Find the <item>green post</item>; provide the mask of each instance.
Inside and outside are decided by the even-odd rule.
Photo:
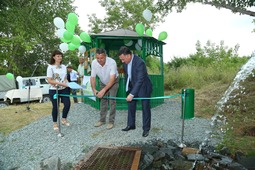
[[[194,118],[194,89],[182,89],[182,95],[184,95],[186,96],[183,96],[182,101],[182,114],[181,118],[183,118],[183,114],[184,115],[184,119],[190,119]],[[184,111],[184,114],[183,113]]]

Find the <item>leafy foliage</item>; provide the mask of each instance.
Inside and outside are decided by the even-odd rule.
[[[90,21],[89,27],[91,28],[90,32],[96,33],[109,31],[112,30],[123,28],[133,30],[135,30],[135,26],[139,23],[143,23],[147,28],[151,28],[153,29],[157,24],[158,23],[164,21],[159,12],[158,13],[155,7],[154,0],[139,0],[141,1],[133,0],[126,1],[124,0],[101,0],[98,2],[102,5],[101,6],[105,8],[106,12],[106,17],[102,19],[97,18],[95,14],[90,15],[89,18],[89,23]],[[153,14],[152,21],[151,19],[150,23],[144,19],[142,13],[146,8],[150,10]]]
[[[220,41],[220,45],[215,45],[217,44],[210,42],[212,41],[207,41],[206,45],[203,47],[201,46],[200,41],[197,41],[196,46],[196,52],[195,54],[191,54],[186,58],[176,58],[176,57],[171,61],[166,64],[167,68],[171,68],[171,67],[175,69],[184,65],[189,65],[206,67],[212,65],[218,66],[217,65],[221,64],[222,67],[222,65],[229,66],[229,67],[237,62],[239,62],[243,63],[245,59],[240,58],[238,55],[239,44],[238,44],[233,48],[228,48],[230,47],[224,45],[224,41]]]
[[[36,63],[43,61],[48,61],[51,53],[54,49],[58,48],[59,39],[55,37],[54,33],[55,31],[55,27],[53,23],[53,19],[58,16],[62,18],[66,18],[67,14],[75,10],[70,4],[74,1],[72,0],[54,0],[50,1],[46,0],[32,0],[28,1],[20,0],[2,0],[0,7],[0,19],[1,23],[0,30],[0,45],[1,49],[0,58],[0,66],[1,64],[0,74],[6,74],[6,72],[10,72],[15,75],[30,76],[33,71],[35,67]],[[45,65],[40,64],[35,74],[36,75],[42,73],[42,70],[46,70]]]
[[[200,3],[213,6],[217,8],[223,8],[231,10],[234,13],[238,13],[253,16],[255,16],[255,12],[249,7],[251,7],[255,6],[255,1],[253,0],[209,0],[175,0],[177,1],[169,0],[159,0],[157,4],[159,12],[160,10],[164,16],[173,11],[173,9],[176,9],[178,13],[185,9],[188,3]]]

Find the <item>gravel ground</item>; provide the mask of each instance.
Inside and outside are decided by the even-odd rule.
[[[82,155],[84,155],[84,151],[88,151],[93,147],[97,145],[111,145],[120,146],[137,143],[148,143],[148,142],[156,139],[165,141],[172,140],[178,144],[181,140],[182,125],[181,114],[181,102],[174,100],[165,100],[165,102],[161,105],[152,109],[152,124],[150,133],[148,137],[142,137],[142,114],[141,110],[137,110],[136,123],[136,130],[125,132],[121,131],[122,128],[126,127],[127,115],[127,111],[117,111],[116,115],[115,126],[112,130],[107,130],[105,125],[95,128],[94,124],[99,118],[99,111],[86,104],[72,104],[68,119],[73,124],[69,127],[62,127],[61,130],[64,136],[62,137],[58,137],[56,132],[54,132],[51,116],[47,116],[36,121],[12,133],[0,142],[0,169],[2,170],[11,169],[17,167],[22,167],[25,169],[35,169],[35,165],[43,159],[53,156],[58,156],[61,160],[61,162],[77,162]],[[208,131],[211,131],[210,124],[211,120],[199,118],[193,118],[195,119],[185,120],[184,142],[202,142],[208,135]]]

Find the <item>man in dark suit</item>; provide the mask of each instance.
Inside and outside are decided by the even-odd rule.
[[[141,58],[136,55],[132,54],[131,50],[125,46],[122,46],[119,51],[118,55],[123,64],[124,68],[126,82],[127,82],[126,86],[126,90],[128,94],[127,98],[126,99],[128,102],[128,114],[127,127],[121,130],[124,131],[134,130],[136,127],[135,123],[136,119],[136,110],[137,100],[133,100],[133,98],[137,98],[138,97],[143,98],[147,98],[151,97],[152,89],[152,84],[148,74],[147,71],[145,62]],[[143,99],[141,100],[142,104],[143,127],[143,132],[142,137],[148,137],[151,126],[151,115],[150,100],[148,99]]]

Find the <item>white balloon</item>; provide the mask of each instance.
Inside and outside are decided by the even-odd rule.
[[[152,14],[150,10],[146,9],[143,11],[143,16],[145,19],[146,20],[149,22],[152,18]]]
[[[62,52],[64,52],[68,51],[68,44],[66,43],[62,43],[59,45],[59,49],[60,48]]]
[[[138,39],[138,44],[141,48],[142,46],[142,40],[140,39]]]
[[[140,51],[141,49],[141,48],[137,42],[135,45],[136,50]]]
[[[22,81],[23,78],[21,76],[17,76],[16,79],[16,81],[19,81],[17,82]]]
[[[57,33],[57,35],[59,38],[63,38],[64,32],[67,31],[66,29],[62,28],[60,29],[58,29],[56,35]]]
[[[62,18],[58,17],[54,18],[54,22],[53,20],[55,26],[58,28],[64,28],[65,24]]]
[[[133,42],[131,39],[129,42],[124,45],[129,46],[130,46],[134,43]]]
[[[81,54],[85,53],[86,49],[86,47],[82,45],[80,46],[79,47],[79,51]]]

